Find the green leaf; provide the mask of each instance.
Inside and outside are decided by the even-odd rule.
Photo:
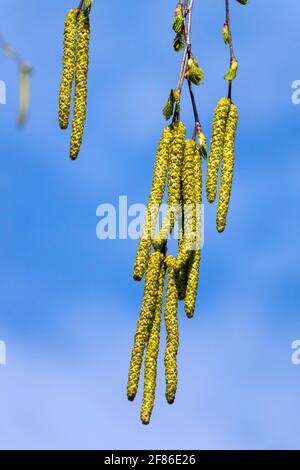
[[[181,33],[179,33],[175,35],[173,46],[175,51],[178,52],[183,49],[184,45],[184,41],[183,36]]]
[[[174,90],[173,91],[173,95],[176,106],[175,110],[176,114],[180,115],[181,105],[181,97],[180,90],[176,89]]]
[[[167,102],[164,108],[163,109],[163,113],[166,119],[167,120],[168,120],[173,116],[174,112],[174,105],[175,107],[175,112],[180,115],[180,99],[181,101],[180,91],[176,89],[176,90],[171,89]]]
[[[206,137],[203,132],[200,132],[198,137],[199,149],[200,156],[205,159],[207,159],[207,144]]]
[[[225,44],[229,44],[230,39],[229,28],[227,23],[225,23],[222,30],[223,37]]]
[[[168,120],[169,120],[173,114],[174,107],[175,101],[173,90],[171,90],[170,94],[169,94],[167,102],[163,109],[163,113],[167,121]]]
[[[87,17],[90,13],[91,9],[93,0],[84,0],[84,3],[83,10],[84,13]]]
[[[198,63],[194,57],[190,58],[188,62],[188,67],[187,71],[185,75],[185,78],[191,82],[196,85],[199,85],[202,81],[204,77],[204,71],[199,67]]]
[[[238,62],[235,60],[234,60],[231,65],[230,69],[227,72],[224,77],[224,79],[228,81],[232,81],[235,80],[237,74],[238,66]]]
[[[184,21],[182,13],[181,5],[179,3],[176,8],[175,13],[173,20],[173,30],[177,33],[182,33],[183,31],[184,25]]]

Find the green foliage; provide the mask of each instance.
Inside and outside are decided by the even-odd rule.
[[[193,57],[191,57],[188,61],[188,67],[187,71],[185,75],[185,78],[191,82],[196,85],[199,85],[202,81],[204,77],[204,72],[199,66],[197,60]]]
[[[174,106],[175,108],[175,112],[180,115],[180,91],[178,90],[174,90],[172,89],[169,94],[167,102],[164,108],[163,109],[163,113],[167,121],[168,120],[173,116],[174,110]]]
[[[225,73],[224,79],[228,81],[233,81],[236,77],[237,72],[238,68],[238,64],[237,60],[234,60],[232,63],[230,68],[226,74]]]

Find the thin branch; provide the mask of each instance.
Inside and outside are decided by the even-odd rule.
[[[80,0],[80,1],[79,5],[77,9],[78,9],[78,12],[81,12],[83,8],[84,2],[84,0]]]
[[[186,71],[187,64],[188,48],[186,40],[185,43],[185,48],[183,54],[178,78],[176,88],[177,89],[181,92],[184,80],[184,76]],[[185,37],[186,35],[186,17],[188,13],[187,0],[181,0],[180,3],[184,19]]]
[[[18,66],[22,66],[22,65],[26,64],[26,62],[24,58],[5,40],[4,36],[0,33],[0,50],[2,51],[3,55],[5,55],[16,62]]]
[[[177,85],[177,89],[181,90],[184,82],[187,65],[188,60],[191,55],[191,39],[190,41],[191,33],[192,17],[194,2],[194,0],[190,0],[190,4],[188,6],[188,0],[186,0],[183,6],[184,26],[185,44],[185,48],[184,52]]]
[[[192,17],[194,4],[194,0],[190,0],[190,4],[187,0],[180,0],[180,4],[182,9],[182,14],[184,18],[184,37],[185,47],[182,58],[178,79],[176,89],[181,92],[185,78],[188,62],[192,55],[191,44],[191,39]],[[201,132],[201,125],[197,108],[195,97],[193,91],[192,83],[188,79],[188,86],[192,105],[195,121],[195,125],[193,139],[195,139],[198,132]],[[175,113],[173,117],[173,122],[180,117]]]
[[[188,9],[188,19],[187,36],[187,45],[190,50],[191,48],[191,35],[192,17],[194,2],[194,0],[191,0]]]
[[[183,55],[178,78],[176,88],[177,90],[181,91],[184,79],[187,63],[187,48],[186,46]]]
[[[225,26],[227,26],[228,30],[228,34],[229,40],[228,40],[230,52],[230,67],[235,60],[236,62],[236,57],[234,51],[232,34],[231,27],[230,8],[229,4],[229,0],[225,0],[226,17]],[[229,81],[228,97],[231,101],[232,97],[232,81]]]
[[[201,132],[202,127],[201,126],[199,115],[193,89],[192,83],[188,80],[188,86],[192,105],[195,122],[195,126],[194,130],[193,139],[195,139],[197,135],[198,132]],[[191,0],[188,9],[188,14],[187,27],[185,31],[186,36],[187,52],[187,59],[191,58],[192,54],[191,38],[192,18],[194,2],[194,0]]]
[[[189,80],[188,83],[188,84],[190,96],[191,99],[194,116],[195,122],[194,137],[196,137],[196,134],[201,131],[202,128],[201,125],[198,112],[195,98],[192,86],[192,84]]]

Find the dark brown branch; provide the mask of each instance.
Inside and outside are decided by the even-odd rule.
[[[230,52],[230,67],[235,60],[236,62],[236,57],[234,51],[232,34],[231,27],[230,8],[229,4],[229,0],[225,0],[226,18],[225,22],[225,26],[227,26],[228,30],[228,41]],[[232,81],[229,81],[228,93],[228,97],[231,101],[232,97]]]
[[[181,63],[176,89],[181,92],[185,78],[186,70],[187,70],[188,60],[192,57],[191,38],[192,17],[194,2],[194,0],[190,0],[190,2],[187,0],[180,0],[180,4],[182,9],[182,13],[184,20],[184,37],[185,47]],[[195,125],[193,139],[195,139],[198,132],[201,132],[201,125],[197,108],[197,106],[193,90],[192,84],[188,79],[188,85],[195,121]],[[175,111],[173,118],[173,122],[180,118]]]
[[[78,12],[81,12],[83,8],[84,2],[84,0],[80,0],[80,2],[78,8]]]

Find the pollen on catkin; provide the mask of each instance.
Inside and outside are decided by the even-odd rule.
[[[159,144],[157,152],[153,179],[144,225],[136,256],[133,276],[135,280],[139,281],[143,278],[146,268],[148,258],[157,221],[158,212],[162,202],[163,196],[165,190],[169,157],[169,152],[173,137],[171,126],[167,126],[163,131]]]
[[[229,111],[231,102],[228,98],[222,98],[219,102],[215,111],[213,125],[211,144],[207,170],[206,188],[207,198],[210,203],[214,202],[217,194],[218,177],[224,142],[226,126]]]
[[[72,87],[74,79],[75,70],[76,50],[77,30],[78,10],[73,8],[66,17],[64,29],[64,39],[63,62],[63,67],[59,97],[59,124],[61,129],[67,129],[69,124],[69,119],[71,99]]]
[[[141,420],[143,424],[147,425],[150,421],[154,405],[156,384],[157,368],[157,361],[159,349],[162,307],[164,290],[166,267],[165,263],[162,263],[159,278],[159,283],[156,301],[155,313],[150,335],[148,343],[145,361],[144,384],[143,401],[141,411]]]
[[[174,227],[177,216],[179,211],[181,198],[181,177],[182,165],[185,143],[185,137],[186,129],[182,122],[177,121],[172,125],[173,131],[173,141],[170,150],[169,161],[168,184],[168,210],[156,239],[154,240],[153,245],[155,249],[161,249],[165,244]]]
[[[128,379],[127,394],[129,401],[133,401],[137,392],[140,373],[144,351],[149,338],[150,333],[155,312],[158,288],[159,286],[160,270],[164,255],[159,252],[153,252],[149,258],[145,281],[144,296],[139,320],[137,326],[132,353]]]
[[[89,54],[90,30],[90,26],[89,17],[82,12],[78,16],[78,31],[76,55],[75,80],[74,114],[73,119],[70,152],[70,156],[72,160],[76,159],[79,153],[83,136],[87,102],[87,82],[88,76]]]
[[[194,160],[197,149],[196,144],[194,140],[187,140],[185,143],[184,155],[183,159],[181,180],[182,192],[183,213],[182,230],[183,231],[182,238],[179,244],[179,251],[176,260],[176,270],[180,270],[185,266],[188,261],[192,251],[194,249],[196,229],[196,209],[194,192],[195,190]]]
[[[164,360],[165,364],[166,392],[166,399],[169,404],[173,404],[175,400],[178,380],[177,360],[177,356],[179,345],[179,334],[177,313],[178,303],[178,293],[175,269],[169,266],[168,269],[168,274],[167,289],[165,311],[165,322],[167,333],[165,356]]]
[[[196,209],[196,246],[189,264],[187,284],[185,298],[185,310],[188,318],[192,318],[194,315],[197,296],[199,277],[199,271],[201,256],[202,214],[202,161],[197,149],[194,155],[194,171],[195,181],[194,194]]]
[[[229,112],[226,129],[223,152],[221,182],[217,214],[217,229],[221,234],[225,229],[228,210],[230,201],[234,168],[234,155],[235,139],[238,122],[238,110],[236,106],[232,104]]]

